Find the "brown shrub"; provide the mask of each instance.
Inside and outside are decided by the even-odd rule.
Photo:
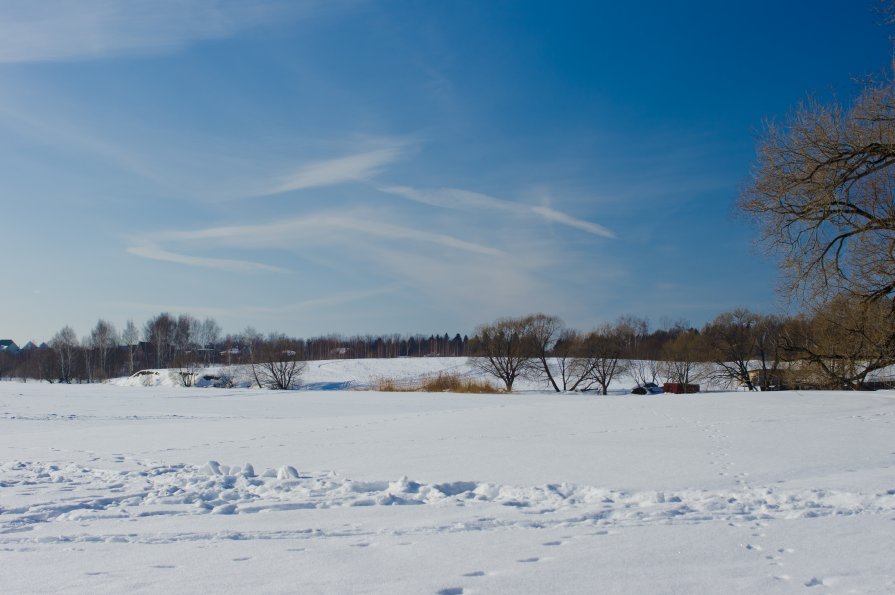
[[[440,373],[436,376],[424,378],[415,382],[402,381],[391,378],[378,378],[373,381],[374,390],[385,392],[444,392],[459,393],[492,394],[503,392],[485,380],[465,378],[457,374]]]

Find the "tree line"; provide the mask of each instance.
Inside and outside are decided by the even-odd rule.
[[[647,320],[627,315],[588,332],[566,328],[559,317],[541,314],[501,319],[478,328],[471,342],[473,366],[501,381],[509,393],[519,378],[540,381],[557,392],[595,389],[606,395],[610,384],[625,374],[641,385],[663,382],[685,385],[706,380],[732,388],[741,386],[754,391],[792,388],[857,390],[891,385],[891,378],[878,379],[877,373],[895,364],[895,313],[889,304],[841,294],[806,313],[793,316],[759,314],[744,308],[725,311],[699,329],[680,322],[668,328],[651,331]]]
[[[174,315],[164,312],[149,319],[139,327],[130,319],[120,331],[108,320],[100,319],[86,335],[79,337],[72,327],[65,326],[39,347],[26,349],[18,352],[0,351],[0,379],[14,377],[23,380],[88,383],[128,375],[143,369],[179,368],[193,370],[216,365],[236,365],[256,363],[268,355],[273,347],[280,352],[295,353],[290,358],[300,361],[350,358],[463,357],[469,355],[469,337],[458,333],[438,335],[410,335],[402,334],[345,336],[334,334],[303,339],[287,337],[281,333],[262,334],[250,326],[238,333],[225,334],[213,318],[198,319],[187,314]]]
[[[159,313],[138,328],[130,319],[120,333],[110,321],[100,319],[87,335],[79,338],[72,328],[66,325],[41,347],[14,353],[0,352],[0,376],[56,382],[95,382],[149,368],[174,368],[181,371],[185,383],[190,383],[200,369],[211,366],[250,365],[258,385],[292,386],[302,371],[301,361],[345,358],[468,357],[472,366],[498,379],[509,393],[519,378],[534,380],[557,392],[593,390],[606,394],[612,382],[625,374],[639,384],[670,382],[684,385],[707,380],[733,387],[742,386],[751,390],[802,388],[857,389],[879,387],[878,372],[895,363],[895,313],[889,304],[842,294],[798,316],[763,314],[740,308],[723,312],[699,329],[682,320],[652,329],[647,319],[628,315],[588,331],[569,328],[556,316],[541,314],[501,319],[478,327],[473,337],[444,335],[322,336],[303,340],[276,333],[263,335],[250,326],[236,334],[224,334],[214,319]]]

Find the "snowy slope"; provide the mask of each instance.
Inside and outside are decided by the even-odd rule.
[[[378,380],[391,379],[398,385],[410,386],[418,383],[421,379],[435,377],[442,373],[487,381],[498,388],[504,386],[498,380],[469,365],[469,359],[464,357],[442,357],[438,358],[406,358],[308,361],[301,377],[302,390],[370,389]],[[152,386],[175,387],[181,384],[178,380],[178,370],[144,370],[131,377],[115,379],[109,383],[118,386]],[[197,376],[225,374],[231,378],[236,386],[247,387],[256,385],[249,366],[232,365],[205,368],[195,372]],[[552,391],[546,380],[534,380],[519,377],[514,385],[514,392]],[[610,391],[616,394],[625,394],[638,384],[630,375],[620,374],[611,382]],[[703,389],[717,390],[725,388],[714,382],[701,381]]]
[[[895,393],[718,393],[682,396],[461,395],[343,391],[281,393],[261,390],[19,384],[0,382],[0,582],[3,592],[444,593],[687,593],[894,592],[895,580]],[[388,363],[338,361],[310,368],[306,381],[364,383],[378,374],[409,377],[431,373],[435,360],[393,360]]]
[[[395,380],[398,384],[410,384],[427,377],[433,377],[443,373],[482,378],[482,373],[472,368],[465,357],[447,358],[405,358],[309,361],[301,377],[302,388],[306,390],[368,389],[378,380],[387,379]],[[171,387],[179,385],[176,370],[148,370],[142,375],[112,380],[111,384],[122,386],[160,386]],[[214,366],[197,371],[198,376],[226,374],[232,378],[236,385],[245,387],[255,385],[249,366],[234,365],[230,366]],[[543,385],[522,380],[520,386],[530,389],[543,389]]]

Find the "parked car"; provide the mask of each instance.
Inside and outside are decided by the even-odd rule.
[[[644,395],[651,394],[651,395],[660,394],[664,393],[664,389],[656,384],[654,383],[645,383],[645,384],[636,386],[635,388],[631,390],[632,394]]]

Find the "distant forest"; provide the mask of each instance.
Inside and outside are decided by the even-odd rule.
[[[400,334],[343,336],[337,334],[301,339],[275,333],[264,335],[250,327],[237,334],[224,334],[213,317],[201,320],[186,314],[174,315],[162,313],[147,321],[139,328],[130,320],[120,332],[111,322],[101,319],[86,336],[79,337],[71,327],[65,326],[47,342],[37,345],[30,343],[22,348],[12,344],[0,352],[0,379],[9,377],[64,382],[93,382],[132,374],[140,369],[250,364],[274,344],[282,346],[281,351],[300,360],[419,357],[464,357],[469,355],[469,336],[457,334],[404,335]]]

